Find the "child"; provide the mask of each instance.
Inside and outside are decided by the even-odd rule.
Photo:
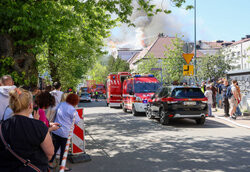
[[[211,86],[209,85],[207,85],[206,90],[204,94],[208,99],[208,104],[207,102],[208,106],[208,116],[211,117],[212,117],[212,105],[213,101],[212,96],[213,92],[212,94]]]

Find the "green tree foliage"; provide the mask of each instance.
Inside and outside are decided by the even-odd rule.
[[[123,60],[118,56],[119,57],[115,58],[112,56],[109,57],[107,72],[109,73],[107,74],[114,72],[128,72],[130,71],[129,67],[129,63]]]
[[[100,82],[104,83],[107,77],[107,66],[102,65],[98,60],[90,71],[89,69],[88,75],[90,78],[90,80],[94,80],[97,82],[95,83],[100,83]]]
[[[232,67],[230,64],[232,64],[233,61],[231,59],[225,60],[225,56],[221,54],[218,54],[214,55],[208,55],[204,57],[199,58],[197,63],[198,65],[197,75],[199,79],[205,80],[208,79],[217,79],[225,76],[226,72],[227,71],[233,68]]]
[[[165,54],[164,52],[165,57],[162,62],[163,64],[163,81],[169,83],[173,83],[171,82],[176,81],[180,82],[183,78],[183,64],[185,64],[186,63],[182,55],[183,55],[183,46],[184,42],[180,38],[176,36],[176,38],[172,40],[172,45],[168,46],[166,49]]]
[[[153,74],[159,81],[161,80],[160,75],[160,71],[153,71],[150,69],[155,68],[161,68],[161,63],[159,63],[159,59],[158,59],[152,54],[151,54],[144,59],[140,62],[139,63],[135,72],[139,73],[140,74]]]
[[[48,71],[54,81],[71,82],[72,86],[82,77],[94,63],[96,57],[102,54],[102,47],[104,46],[103,39],[108,37],[110,29],[115,26],[117,22],[122,22],[132,24],[129,18],[134,9],[132,0],[97,0],[99,1],[87,0],[83,1],[73,0],[44,1],[30,0],[22,1],[12,0],[0,0],[0,24],[1,28],[0,33],[0,49],[7,50],[0,53],[0,57],[12,57],[15,65],[9,65],[11,71],[16,71],[18,76],[23,76],[24,80],[36,81],[32,84],[36,84],[38,73],[42,74],[43,71]],[[149,16],[162,12],[169,13],[169,10],[158,9],[149,1],[139,0],[140,10],[146,11]],[[185,0],[171,0],[179,8],[185,1]],[[111,18],[112,13],[114,17]]]

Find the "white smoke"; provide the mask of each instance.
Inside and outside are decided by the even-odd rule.
[[[141,11],[137,11],[135,10],[133,14],[130,19],[137,27],[129,27],[125,24],[123,24],[119,27],[115,28],[112,32],[111,37],[108,39],[113,41],[112,47],[112,51],[117,51],[118,47],[119,48],[142,49],[143,48],[150,45],[157,37],[159,33],[164,33],[164,35],[172,36],[179,35],[184,35],[188,38],[188,34],[183,32],[183,27],[182,22],[179,21],[177,16],[173,14],[158,13],[158,14],[152,17],[148,17],[145,12]],[[152,3],[156,5],[157,8],[169,9],[171,4],[166,0],[154,0]],[[135,0],[134,3],[134,9],[136,9],[139,7]]]

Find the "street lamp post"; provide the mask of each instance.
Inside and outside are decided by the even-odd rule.
[[[197,81],[197,70],[196,57],[197,53],[196,55],[196,0],[194,0],[194,70],[195,82],[196,85]]]

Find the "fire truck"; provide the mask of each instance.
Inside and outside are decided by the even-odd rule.
[[[122,88],[124,80],[130,76],[132,75],[128,72],[120,72],[118,73],[112,73],[108,75],[106,83],[106,91],[107,97],[106,95],[107,106],[114,107],[121,107],[122,103]]]
[[[95,92],[99,92],[97,93],[101,95],[102,94],[106,94],[106,92],[104,84],[96,84],[93,88],[92,86],[91,92],[95,94]]]
[[[133,112],[131,113],[135,116],[139,114],[139,112],[144,112],[146,111],[147,103],[148,101],[160,86],[159,82],[154,76],[154,75],[149,74],[147,75],[135,75],[127,79],[123,82],[122,97],[123,97],[122,102],[122,108],[124,112],[128,112],[126,111],[129,110]]]

